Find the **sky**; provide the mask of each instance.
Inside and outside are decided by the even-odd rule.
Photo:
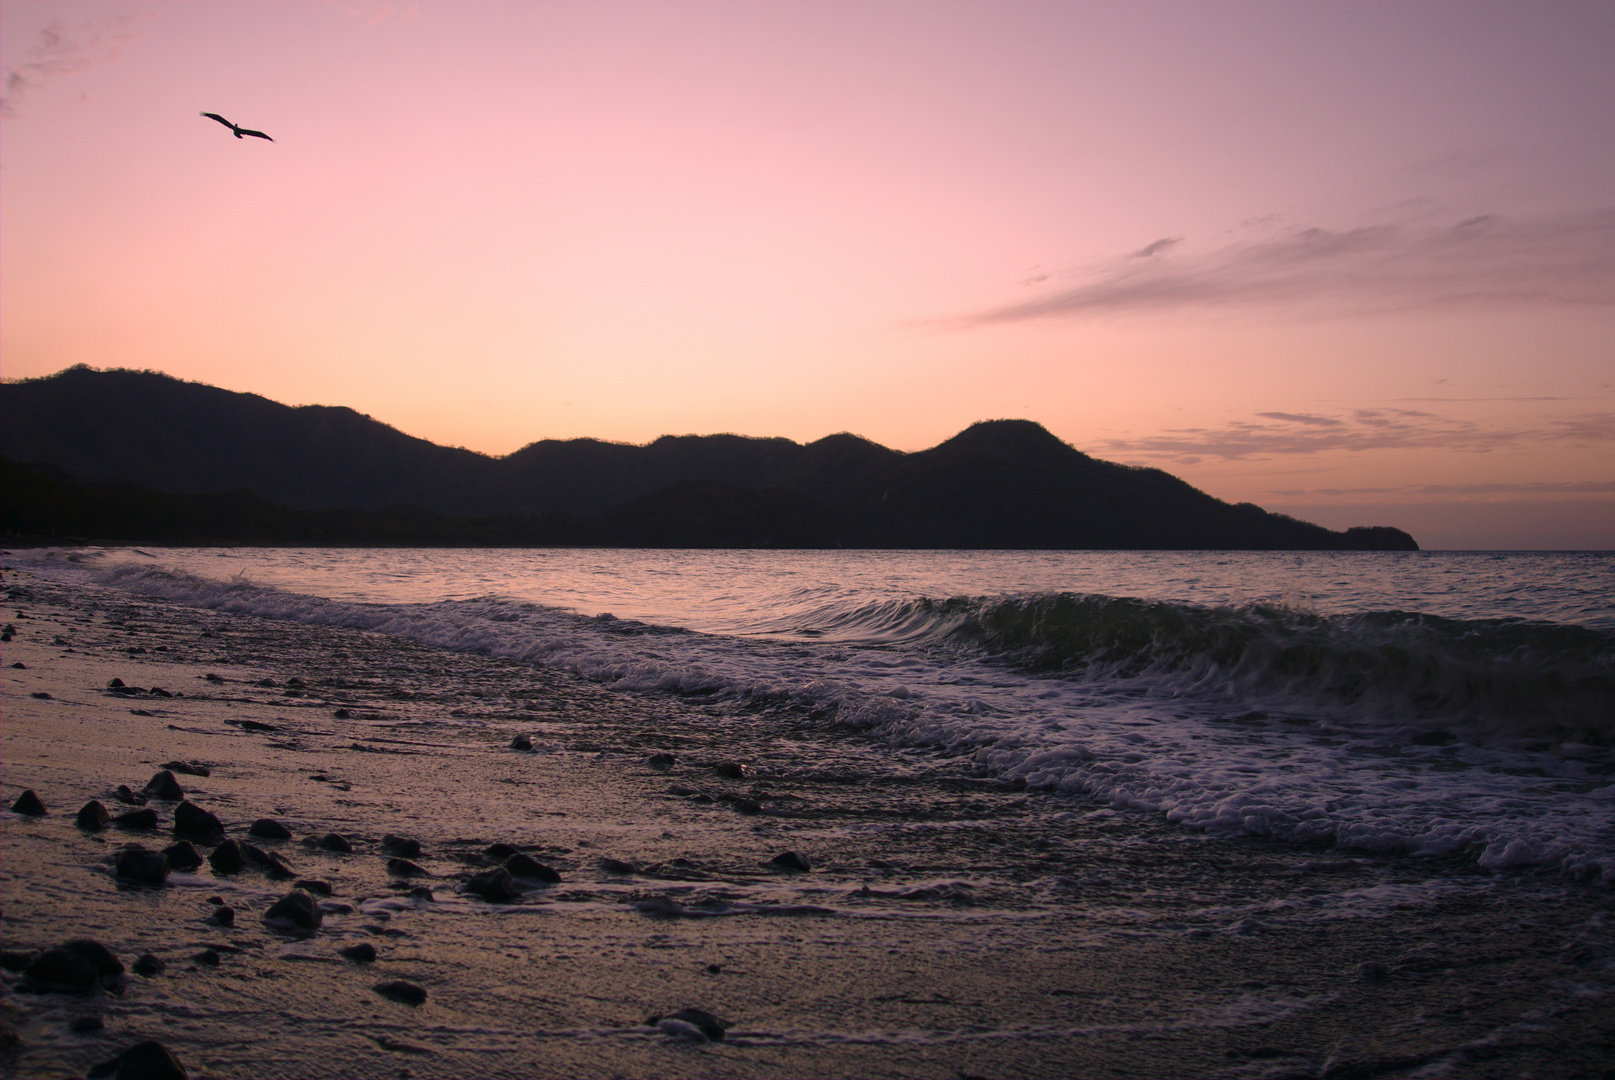
[[[1029,418],[1094,457],[1166,469],[1214,495],[1334,526],[1395,524],[1430,548],[1615,548],[1615,3],[1082,3],[474,2],[0,0],[0,375],[13,380],[74,366],[146,368],[287,403],[347,405],[412,435],[500,456],[541,438],[591,437],[643,444],[661,435],[728,432],[809,441],[844,430],[910,452],[938,444],[979,419]],[[272,136],[237,139],[205,111]]]

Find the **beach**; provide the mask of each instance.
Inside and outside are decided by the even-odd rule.
[[[627,694],[572,672],[355,629],[231,613],[11,571],[5,575],[4,804],[33,789],[49,812],[3,814],[4,1075],[76,1077],[146,1038],[161,1041],[195,1077],[1607,1076],[1615,1061],[1615,899],[1607,885],[1535,865],[1490,870],[1462,857],[1422,857],[1199,831],[997,776],[948,746],[894,746],[849,728],[827,740],[813,715],[768,701],[718,708],[695,694]],[[295,874],[279,881],[258,869],[172,871],[160,887],[121,884],[109,867],[120,846],[171,844],[176,801],[153,799],[157,829],[81,829],[73,817],[91,799],[120,814],[117,786],[140,790],[170,761],[208,770],[174,773],[190,802],[218,816],[227,836],[280,856]],[[128,971],[86,992],[44,991],[25,974],[27,956],[75,937],[100,941]],[[506,843],[559,873],[499,903],[466,891],[469,879],[494,867]],[[288,932],[262,918],[300,880],[323,912],[316,931]],[[721,1041],[669,1016],[687,1008],[725,1021]],[[382,847],[387,835],[420,842],[408,875]],[[398,980],[425,991],[415,1005],[374,989]],[[283,823],[289,839],[248,838],[263,817]],[[235,911],[231,927],[208,922],[218,899]],[[350,841],[349,854],[316,846],[330,832]],[[132,970],[145,953],[163,962],[155,975]],[[342,953],[371,944],[373,961]]]

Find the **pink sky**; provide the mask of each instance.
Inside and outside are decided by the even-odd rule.
[[[1615,547],[1615,4],[679,3],[5,2],[0,354],[6,379],[48,374],[75,363],[147,368],[292,404],[344,404],[430,440],[502,455],[538,438],[588,436],[642,443],[667,432],[783,435],[803,442],[846,429],[904,450],[927,448],[981,418],[1028,417],[1096,457],[1161,466],[1212,493],[1327,524],[1398,524],[1428,547]],[[237,139],[198,112],[217,112],[276,140]]]

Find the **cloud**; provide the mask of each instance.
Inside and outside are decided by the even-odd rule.
[[[1206,456],[1232,460],[1338,451],[1433,449],[1485,452],[1523,445],[1615,443],[1615,413],[1598,413],[1558,420],[1536,427],[1487,427],[1473,421],[1449,418],[1422,411],[1394,408],[1364,408],[1336,417],[1276,412],[1258,413],[1259,420],[1235,421],[1219,429],[1201,428],[1177,429],[1137,439],[1109,439],[1095,446],[1096,453],[1167,458],[1190,464]]]
[[[51,80],[80,71],[99,61],[116,57],[126,45],[138,38],[136,23],[143,16],[121,15],[108,19],[87,21],[75,27],[68,26],[59,20],[53,21],[40,30],[36,41],[27,53],[27,59],[5,71],[0,99],[0,116],[17,117],[25,98]]]
[[[1180,250],[1181,238],[1158,240],[1137,251],[1083,273],[1079,284],[1024,302],[1001,306],[951,321],[956,327],[1217,306],[1278,306],[1324,313],[1415,310],[1466,305],[1615,305],[1615,206],[1530,219],[1483,215],[1450,225],[1368,224],[1344,230],[1294,229],[1196,254]]]
[[[1277,489],[1268,493],[1275,496],[1294,497],[1322,495],[1332,497],[1383,496],[1419,496],[1442,495],[1472,496],[1597,495],[1615,495],[1615,481],[1541,481],[1537,482],[1454,484],[1432,484],[1386,487]]]

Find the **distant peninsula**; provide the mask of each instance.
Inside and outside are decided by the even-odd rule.
[[[1335,531],[1244,503],[1225,503],[1158,469],[1130,467],[1090,457],[1025,419],[982,421],[931,449],[904,454],[848,433],[808,443],[731,435],[665,436],[643,447],[589,439],[541,440],[500,458],[413,438],[346,407],[292,406],[151,372],[78,366],[48,377],[0,383],[0,529],[10,544],[75,542],[205,545],[575,546],[733,548],[1419,550],[1408,533],[1382,525]]]

